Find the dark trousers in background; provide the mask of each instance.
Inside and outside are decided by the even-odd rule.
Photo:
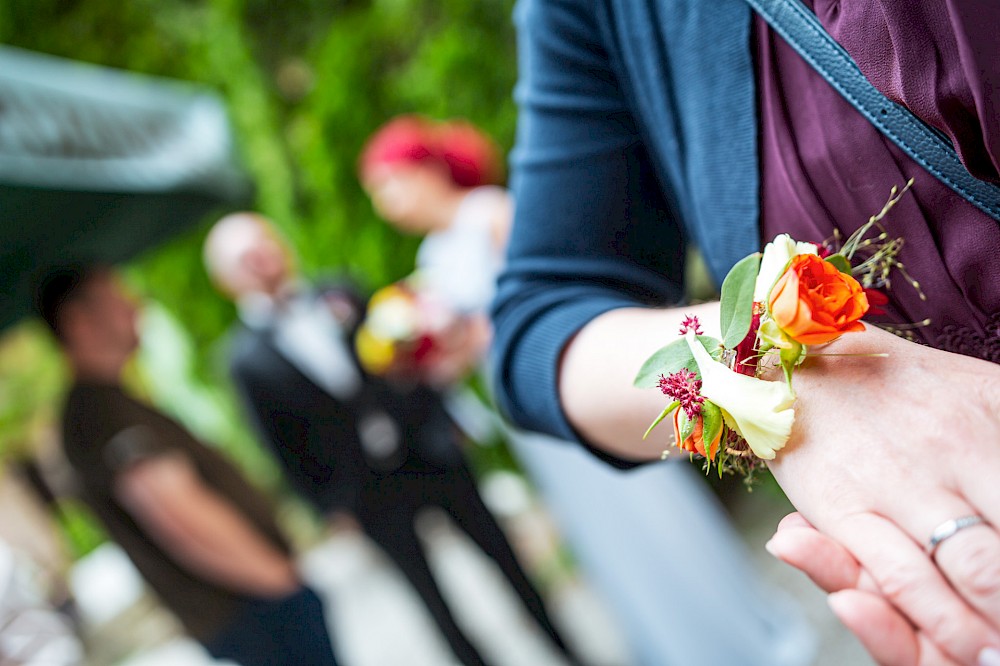
[[[459,660],[467,666],[482,666],[486,663],[458,626],[434,579],[422,545],[415,531],[415,517],[420,509],[430,506],[440,507],[465,531],[485,554],[495,561],[529,612],[561,651],[567,652],[566,645],[549,618],[541,597],[518,562],[510,545],[496,521],[483,502],[471,473],[465,466],[461,465],[435,472],[399,470],[389,475],[374,480],[364,493],[358,513],[358,518],[363,528],[397,565],[420,595]]]
[[[205,648],[215,659],[228,659],[244,666],[337,666],[321,600],[306,586],[298,592],[283,599],[259,599],[251,601],[230,626],[213,639],[205,642]]]

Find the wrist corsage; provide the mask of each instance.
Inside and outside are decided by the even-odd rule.
[[[837,236],[821,244],[796,241],[784,233],[765,246],[764,252],[748,256],[733,267],[722,284],[720,308],[721,340],[703,334],[698,317],[687,317],[679,328],[682,338],[657,351],[644,363],[633,383],[640,388],[659,388],[671,401],[646,431],[646,436],[666,418],[672,420],[675,447],[703,458],[706,473],[714,466],[719,473],[742,473],[751,484],[754,474],[788,442],[794,420],[793,373],[817,345],[827,344],[844,334],[864,330],[861,319],[873,305],[884,305],[888,299],[877,288],[888,288],[890,271],[898,270],[916,290],[920,288],[897,259],[903,239],[890,237],[880,222],[912,184],[912,179],[898,194],[895,187],[883,209],[841,244]],[[762,380],[763,368],[778,365],[783,369],[783,381]]]

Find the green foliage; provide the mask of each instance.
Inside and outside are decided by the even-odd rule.
[[[59,509],[56,515],[58,521],[61,526],[70,555],[75,559],[81,558],[91,552],[107,540],[106,534],[98,521],[90,511],[78,501],[71,499],[62,499],[59,503]]]
[[[681,338],[658,350],[644,362],[633,382],[634,386],[638,388],[654,388],[658,386],[660,375],[668,375],[686,369],[699,375],[698,365],[685,339]],[[714,357],[719,356],[721,342],[716,338],[705,335],[698,335],[697,338],[704,348]]]
[[[792,340],[790,345],[780,349],[780,362],[783,369],[786,382],[790,390],[794,391],[792,384],[792,378],[794,367],[801,363],[804,358],[805,353],[805,346]]]
[[[825,260],[834,266],[842,273],[849,275],[852,273],[852,267],[849,261],[844,255],[838,253],[828,256]]]
[[[685,411],[682,410],[678,412],[679,432],[679,439],[678,444],[687,440],[692,436],[696,427],[698,421],[698,417],[689,417]]]
[[[735,265],[725,277],[721,291],[720,310],[720,319],[724,346],[729,349],[735,349],[748,334],[753,318],[754,291],[761,260],[761,254],[754,254],[746,257]]]
[[[0,358],[0,460],[26,456],[35,441],[46,438],[56,409],[64,376],[64,368],[55,352],[53,344],[37,322],[17,329],[6,338]]]
[[[706,400],[702,405],[702,410],[701,410],[703,426],[702,437],[706,447],[706,453],[710,453],[709,449],[712,441],[721,433],[724,423],[721,409],[712,402]]]
[[[662,411],[648,428],[644,434],[642,439],[645,440],[656,426],[657,426],[672,412],[679,407],[680,403],[676,400],[672,402]]]

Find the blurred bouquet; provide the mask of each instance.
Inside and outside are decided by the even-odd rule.
[[[418,380],[436,385],[448,384],[461,378],[477,364],[484,348],[479,318],[458,313],[430,290],[422,288],[419,273],[382,288],[373,295],[368,304],[365,318],[356,335],[355,344],[360,362],[367,372],[377,375]]]
[[[356,335],[356,346],[360,362],[368,372],[381,375],[397,371],[415,370],[430,361],[433,351],[438,344],[437,337],[448,328],[453,318],[444,304],[427,294],[418,292],[412,284],[405,280],[384,287],[376,292],[369,301],[365,318]]]

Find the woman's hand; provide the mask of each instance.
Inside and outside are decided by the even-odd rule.
[[[457,317],[445,328],[434,333],[435,344],[430,354],[419,366],[421,380],[429,385],[439,388],[444,388],[455,384],[467,377],[479,366],[485,356],[491,335],[491,331],[488,319],[483,315],[462,315]]]
[[[1000,649],[1000,533],[1000,482],[1000,366],[920,346],[871,327],[863,334],[847,335],[817,353],[860,354],[887,351],[889,358],[842,357],[812,359],[795,374],[796,418],[791,441],[770,466],[787,495],[806,520],[842,546],[870,576],[871,584],[861,588],[878,593],[957,664],[1000,664],[1000,651],[993,655],[988,648]],[[836,597],[831,605],[864,640],[873,627],[864,620],[881,615],[894,636],[904,632],[901,616],[885,614],[885,603],[861,591]],[[965,528],[940,544],[932,560],[924,550],[935,528],[946,521],[968,515],[982,515],[989,524]],[[942,663],[940,655],[930,656],[929,642],[916,642],[925,649],[900,653],[883,663],[917,664]],[[839,587],[822,578],[829,575],[812,570],[814,577],[826,590]]]
[[[821,532],[841,544],[871,576],[879,593],[925,636],[957,663],[995,666],[985,649],[1000,647],[1000,511],[1000,366],[914,344],[870,326],[865,332],[848,334],[815,353],[795,374],[796,418],[791,439],[770,467],[795,506]],[[632,388],[632,377],[648,356],[673,339],[685,314],[698,314],[708,334],[717,334],[718,303],[662,310],[636,308],[611,311],[589,322],[566,347],[561,361],[559,391],[564,411],[573,428],[592,444],[625,459],[653,458],[670,446],[661,427],[645,442],[641,434],[664,406],[664,397],[655,391]],[[947,520],[980,513],[991,524],[965,528],[940,545],[932,562],[924,549],[934,529]],[[854,354],[889,353],[888,359],[854,356],[822,357],[821,353]],[[871,596],[858,603],[871,611]]]
[[[776,533],[766,545],[767,550],[776,557],[806,573],[816,585],[830,594],[828,602],[832,610],[846,627],[852,631],[881,666],[954,666],[956,662],[943,655],[938,647],[923,633],[916,630],[881,594],[874,580],[845,549],[829,537],[819,532],[798,513],[791,513],[780,522]]]

